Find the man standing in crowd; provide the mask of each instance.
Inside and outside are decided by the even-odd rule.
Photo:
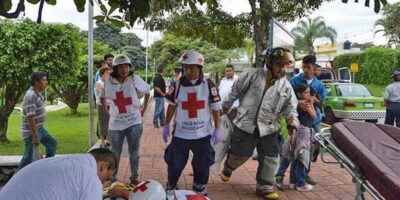
[[[111,142],[111,149],[116,154],[119,162],[123,144],[125,138],[127,139],[130,163],[131,171],[131,176],[130,178],[131,184],[135,185],[139,182],[138,178],[139,178],[138,168],[139,164],[139,151],[140,139],[143,131],[142,118],[143,115],[148,103],[150,86],[142,79],[137,75],[131,73],[134,69],[128,57],[124,55],[119,55],[114,58],[113,65],[113,71],[110,79],[105,81],[105,87],[104,96],[106,103],[102,106],[109,106],[109,112],[110,116],[109,123],[109,134]],[[143,95],[145,96],[144,105],[141,107],[140,99]]]
[[[297,100],[292,87],[285,77],[285,68],[293,65],[294,59],[292,55],[288,49],[277,47],[279,48],[269,49],[264,53],[266,55],[264,68],[253,68],[241,74],[238,80],[233,86],[231,92],[223,102],[223,110],[225,114],[237,99],[240,103],[236,115],[233,120],[234,130],[231,136],[231,147],[220,178],[225,182],[229,181],[233,171],[239,167],[251,157],[255,148],[257,148],[258,154],[258,161],[256,193],[261,196],[268,199],[278,199],[279,195],[274,188],[275,181],[274,174],[277,168],[281,142],[279,118],[282,114],[286,117],[289,132],[288,135],[293,135],[299,123],[297,116]]]
[[[395,122],[397,127],[400,127],[400,70],[398,69],[393,72],[392,77],[394,81],[394,82],[389,85],[385,88],[384,97],[385,102],[386,110],[385,124],[394,125],[394,121]]]
[[[302,73],[297,76],[293,77],[290,81],[291,85],[295,88],[303,84],[309,85],[311,88],[311,93],[315,95],[317,99],[316,98],[316,102],[321,103],[324,101],[326,94],[325,88],[322,82],[317,79],[315,75],[316,69],[316,57],[313,55],[308,55],[303,58],[302,65],[303,73]],[[320,130],[316,130],[317,132]]]
[[[221,97],[222,101],[223,100],[228,96],[231,91],[233,85],[237,78],[235,75],[234,66],[230,64],[227,64],[224,71],[225,76],[220,82],[219,89],[219,93]],[[239,102],[237,101],[235,101],[233,105],[233,108],[237,108],[239,106]]]
[[[297,76],[293,77],[290,81],[293,88],[297,88],[304,84],[309,86],[311,91],[311,95],[314,96],[314,101],[318,110],[322,111],[322,104],[326,96],[326,90],[322,82],[316,78],[315,74],[317,66],[316,61],[316,57],[313,55],[308,55],[303,58],[302,63],[303,72]],[[319,152],[319,145],[317,142],[313,142],[311,149],[311,160],[315,162],[317,160]],[[313,126],[314,131],[318,133],[320,130],[320,121],[316,121],[316,122]],[[316,183],[308,174],[305,181],[312,185],[316,185]],[[299,107],[306,107],[306,101],[299,101]]]
[[[101,140],[101,144],[104,145],[109,145],[108,126],[109,121],[109,117],[108,108],[104,106],[105,102],[104,95],[104,81],[109,80],[112,69],[103,61],[102,67],[100,69],[100,77],[101,77],[95,84],[95,91],[96,103],[98,110],[98,135]]]
[[[165,120],[164,102],[164,98],[166,94],[166,84],[164,79],[162,75],[163,75],[163,69],[160,65],[157,69],[157,73],[156,73],[153,81],[154,91],[155,109],[154,111],[153,124],[155,128],[159,128],[160,126],[164,126]]]
[[[101,78],[99,72],[99,70],[103,65],[104,62],[107,66],[108,65],[109,68],[112,68],[112,64],[114,56],[111,54],[106,54],[103,59],[103,62],[100,63],[97,68],[99,69],[96,71],[95,78],[95,82],[96,82]]]
[[[102,184],[109,180],[115,172],[117,165],[115,156],[109,149],[92,149],[89,154],[73,155],[68,155],[40,160],[33,163],[17,172],[0,191],[0,199],[5,200],[83,200],[102,200],[103,188]]]
[[[230,142],[231,123],[229,117],[225,116],[221,116],[221,122],[223,131],[222,142],[215,146],[214,147],[216,153],[215,156],[215,168],[219,173],[220,169],[220,166],[223,161],[225,158],[229,148]],[[230,64],[228,64],[225,68],[224,73],[225,77],[220,81],[219,89],[219,93],[221,97],[223,101],[229,94],[235,81],[237,80],[237,76],[235,75],[234,66]],[[233,105],[230,112],[233,116],[236,110],[239,105],[239,102],[240,101],[236,100]]]
[[[166,97],[170,104],[167,109],[167,114],[166,123],[163,129],[163,139],[166,144],[170,135],[170,123],[175,113],[175,123],[172,133],[173,137],[171,142],[166,149],[164,157],[167,164],[168,172],[168,181],[166,191],[176,190],[178,181],[182,172],[186,165],[189,155],[190,150],[193,154],[192,164],[194,177],[193,184],[193,191],[206,195],[207,193],[206,186],[209,179],[210,166],[214,163],[214,151],[209,140],[215,144],[219,142],[220,138],[220,123],[219,119],[220,111],[220,98],[217,89],[211,80],[204,78],[202,70],[204,65],[204,59],[203,55],[195,51],[188,51],[182,55],[180,60],[183,70],[183,75],[175,85],[171,85],[171,89]]]
[[[44,145],[46,149],[46,157],[53,157],[56,152],[57,142],[48,132],[44,127],[45,115],[45,107],[44,98],[42,94],[48,86],[48,74],[44,72],[34,72],[31,76],[31,86],[26,93],[23,99],[23,107],[22,126],[21,130],[25,145],[25,149],[24,154],[20,163],[19,168],[20,169],[31,163],[33,160],[33,154],[34,149],[40,143]]]

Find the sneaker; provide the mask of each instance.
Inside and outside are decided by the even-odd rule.
[[[279,195],[278,192],[275,191],[266,193],[259,190],[256,190],[256,194],[259,196],[264,198],[268,200],[275,200],[279,199]]]
[[[284,177],[282,176],[277,176],[275,177],[276,181],[276,186],[279,190],[283,190],[283,183]]]
[[[225,182],[229,182],[231,175],[229,175],[223,171],[220,173],[220,175],[221,181]]]
[[[292,190],[296,189],[296,187],[294,183],[290,183],[289,185],[289,189],[293,189]]]
[[[207,196],[208,194],[207,190],[206,185],[198,184],[193,184],[192,189],[195,192],[202,195]]]
[[[296,187],[296,190],[302,192],[308,192],[313,190],[313,186],[309,184],[305,184],[305,185],[300,187]]]
[[[318,183],[309,176],[306,176],[305,180],[306,182],[307,183],[311,185],[315,185]]]

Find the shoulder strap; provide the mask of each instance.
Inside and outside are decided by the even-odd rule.
[[[178,80],[180,79],[176,80],[175,85],[175,92],[174,97],[176,101],[177,98],[179,93],[180,87],[180,80]]]

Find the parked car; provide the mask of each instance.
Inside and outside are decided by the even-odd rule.
[[[321,72],[319,76],[317,78],[323,82],[324,83],[339,82],[348,83],[352,82],[352,75],[351,77],[350,69],[346,67],[339,68],[335,74],[335,71],[333,69],[329,68],[323,68],[325,67],[321,68]]]
[[[332,124],[343,119],[361,120],[365,120],[369,122],[377,122],[381,118],[385,118],[385,113],[384,100],[380,97],[376,97],[372,96],[368,89],[364,85],[352,83],[334,83],[326,83],[325,86],[327,90],[327,96],[324,105],[325,119],[325,123]]]

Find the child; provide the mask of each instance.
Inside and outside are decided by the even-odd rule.
[[[283,145],[280,166],[276,175],[276,183],[278,188],[282,189],[283,180],[285,171],[291,163],[290,183],[290,187],[302,192],[312,191],[313,186],[305,182],[308,170],[310,166],[310,148],[313,132],[314,131],[313,127],[317,122],[321,120],[321,112],[315,105],[314,99],[310,92],[310,86],[303,84],[294,89],[299,100],[298,110],[300,125],[296,134],[288,138],[287,142]]]

